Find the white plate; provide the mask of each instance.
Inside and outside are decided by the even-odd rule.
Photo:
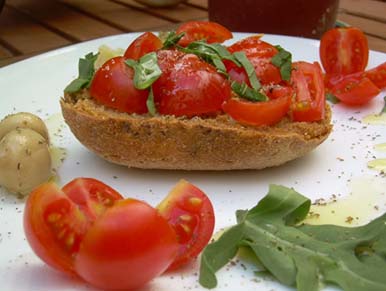
[[[216,214],[216,230],[234,224],[236,210],[250,208],[266,193],[270,182],[293,187],[313,200],[339,193],[343,196],[349,194],[348,181],[365,176],[375,177],[379,173],[368,169],[366,163],[374,157],[386,157],[386,153],[375,152],[372,146],[386,141],[386,127],[369,125],[365,126],[361,121],[364,115],[379,112],[383,105],[383,92],[367,106],[359,109],[347,108],[341,105],[333,106],[334,131],[325,143],[307,156],[280,167],[258,171],[196,172],[127,169],[107,162],[92,154],[77,141],[66,126],[62,124],[61,132],[57,131],[60,110],[59,99],[66,84],[76,76],[78,58],[91,51],[96,51],[101,44],[107,44],[114,48],[124,48],[139,34],[125,34],[91,41],[53,51],[0,69],[0,119],[10,113],[22,111],[32,112],[48,120],[52,138],[54,145],[66,148],[67,156],[58,173],[62,185],[75,177],[86,176],[100,179],[115,188],[124,195],[143,199],[155,206],[180,178],[187,179],[205,191],[213,202]],[[2,290],[89,290],[93,288],[82,282],[61,274],[49,268],[35,256],[25,240],[22,224],[23,201],[17,199],[0,188],[0,281]],[[253,276],[253,267],[247,265],[247,271],[239,263],[234,266],[229,266],[218,273],[219,285],[218,290],[290,290],[273,280],[257,278]],[[198,261],[182,271],[161,276],[145,286],[142,290],[202,290],[197,281]],[[318,61],[318,41],[283,36],[265,35],[264,40],[274,44],[279,44],[293,53],[294,60]],[[386,55],[378,52],[370,52],[369,68],[386,61]],[[235,34],[236,38],[246,37],[246,34]],[[378,215],[374,210],[372,216]]]

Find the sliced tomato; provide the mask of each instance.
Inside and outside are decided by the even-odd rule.
[[[231,94],[231,88],[229,82],[223,75],[219,74],[213,66],[203,61],[195,55],[191,54],[184,54],[179,52],[168,50],[162,50],[158,52],[158,62],[163,74],[160,77],[153,85],[154,98],[160,114],[180,116],[187,116],[212,115],[222,111],[221,106],[223,102],[230,98]]]
[[[145,32],[133,41],[130,45],[126,50],[124,54],[124,58],[137,60],[139,59],[144,55],[148,53],[156,51],[162,48],[162,42],[157,36],[150,32]]]
[[[294,91],[292,87],[288,85],[272,85],[264,88],[264,91],[267,96],[271,99],[275,99],[288,96],[292,96],[294,95]]]
[[[270,44],[261,40],[261,35],[255,35],[241,40],[228,47],[228,50],[232,53],[240,51],[244,52],[254,67],[257,76],[262,84],[277,84],[282,81],[280,69],[273,65],[271,62],[272,57],[278,53],[277,48]],[[232,62],[225,60],[224,62],[231,79],[240,82],[246,82],[249,86],[249,80],[244,68],[238,66]]]
[[[370,69],[364,72],[362,76],[367,78],[371,80],[377,87],[381,89],[385,89],[386,87],[386,62],[383,63],[372,69]]]
[[[157,207],[159,212],[169,223],[175,231],[180,246],[178,252],[177,256],[169,268],[169,270],[178,268],[197,256],[207,244],[212,236],[214,228],[215,220],[213,207],[208,197],[199,189],[185,180],[181,180],[171,191],[168,195]]]
[[[239,122],[243,124],[256,126],[271,125],[275,124],[281,120],[288,112],[290,107],[291,101],[291,95],[286,96],[264,102],[252,102],[234,98],[228,100],[223,106],[223,110],[234,119]]]
[[[380,89],[371,81],[367,77],[361,78],[357,78],[352,76],[348,76],[343,78],[340,82],[333,87],[331,91],[339,100],[346,104],[355,106],[358,105],[362,105],[367,103],[376,96],[380,93]]]
[[[295,92],[295,97],[292,106],[292,116],[294,121],[305,121],[307,122],[323,120],[325,111],[325,92],[323,80],[323,75],[320,67],[318,63],[296,62],[293,64],[293,68],[291,76],[291,82]]]
[[[322,36],[320,44],[320,56],[323,67],[327,74],[332,75],[345,75],[362,71],[366,68],[368,60],[369,51],[367,39],[361,30],[353,27],[342,28],[335,28],[328,31]]]
[[[221,43],[233,37],[232,33],[228,29],[221,25],[217,23],[208,21],[192,21],[181,24],[183,25],[179,26],[176,32],[178,34],[185,33],[184,37],[179,41],[179,45],[183,46],[187,46],[192,42],[201,40],[205,40],[209,43]]]
[[[143,114],[148,112],[146,103],[149,92],[148,90],[139,90],[134,87],[133,79],[134,75],[133,69],[125,64],[125,59],[122,57],[116,57],[107,61],[95,74],[90,87],[90,94],[95,100],[108,107],[118,110],[122,112]]]

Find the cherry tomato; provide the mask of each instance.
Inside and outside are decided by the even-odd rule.
[[[24,216],[24,226],[27,239],[35,253],[46,263],[59,270],[76,274],[91,284],[104,289],[132,289],[140,286],[162,272],[171,264],[175,257],[179,246],[174,230],[156,209],[141,201],[133,199],[122,200],[121,195],[108,186],[93,179],[81,178],[73,181],[65,186],[60,190],[52,183],[43,184],[31,193],[27,201]]]
[[[363,77],[366,77],[372,81],[377,87],[381,89],[385,89],[386,87],[386,62],[383,63],[372,69],[368,70],[364,72]]]
[[[96,100],[102,104],[110,108],[113,108],[122,112],[143,114],[148,112],[146,104],[149,92],[148,90],[139,90],[134,87],[133,80],[134,73],[133,69],[124,63],[125,59],[122,57],[115,57],[106,62],[95,74],[90,87],[90,95]]]
[[[163,74],[160,77],[153,85],[154,98],[159,112],[161,114],[180,116],[186,116],[209,115],[221,112],[221,104],[231,97],[231,88],[229,82],[223,75],[219,74],[213,66],[203,61],[193,54],[184,54],[179,52],[167,50],[158,51],[158,62]]]
[[[257,126],[268,125],[272,125],[280,121],[288,112],[290,107],[291,101],[291,95],[286,95],[288,96],[281,97],[264,102],[252,102],[234,98],[228,100],[223,106],[224,111],[237,121],[243,124]]]
[[[191,21],[185,23],[178,27],[176,33],[179,34],[184,32],[185,34],[183,38],[179,41],[179,45],[186,46],[192,42],[201,40],[205,40],[209,43],[221,43],[233,37],[232,33],[226,28],[218,23],[206,21]]]
[[[148,53],[156,51],[162,48],[162,42],[157,36],[150,32],[145,32],[133,41],[130,45],[126,50],[124,54],[124,58],[137,60],[139,59],[144,55]]]
[[[293,63],[293,68],[291,76],[291,81],[296,95],[292,105],[292,116],[294,121],[304,121],[308,122],[321,120],[324,118],[325,108],[325,92],[323,80],[323,75],[320,67],[318,63],[297,62]]]
[[[139,287],[164,272],[176,256],[178,246],[174,232],[166,220],[160,215],[156,209],[141,201],[132,199],[115,201],[113,207],[107,209],[87,232],[84,237],[75,261],[75,268],[78,274],[86,281],[104,290],[109,289],[120,289],[131,290]]]
[[[282,81],[280,69],[273,65],[271,62],[272,57],[278,53],[278,50],[272,45],[261,40],[261,34],[243,39],[228,47],[228,50],[232,53],[243,50],[255,69],[256,74],[262,84],[277,84]],[[230,61],[223,61],[231,78],[231,79],[240,82],[246,82],[249,86],[249,81],[244,68],[238,66]]]
[[[188,262],[197,256],[207,244],[212,236],[215,222],[213,206],[207,196],[199,189],[185,180],[181,180],[172,190],[168,195],[157,207],[160,213],[172,226],[175,231],[180,246],[178,252],[177,256],[168,269],[175,269]]]
[[[362,77],[358,78],[351,76],[346,76],[337,84],[331,89],[332,93],[341,101],[346,104],[355,106],[356,105],[362,105],[368,102],[380,93],[380,89],[371,81],[367,77],[362,78]]]
[[[288,96],[292,96],[294,95],[294,91],[292,87],[287,85],[271,85],[273,86],[268,86],[264,88],[264,91],[267,96],[271,99],[276,99],[282,97]]]
[[[347,28],[335,28],[328,31],[322,36],[320,46],[320,56],[323,67],[327,74],[332,75],[345,75],[362,71],[366,68],[368,60],[369,51],[367,39],[361,30],[353,27],[349,27]]]

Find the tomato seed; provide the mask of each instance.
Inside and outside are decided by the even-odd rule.
[[[182,214],[184,215],[180,215],[179,218],[180,220],[188,222],[192,220],[192,216],[188,214]]]
[[[189,203],[194,206],[198,206],[202,204],[203,201],[201,201],[203,200],[197,197],[192,197],[190,198],[189,199]]]
[[[187,233],[190,233],[191,231],[191,229],[188,225],[184,224],[180,224],[181,228]]]
[[[61,214],[57,213],[52,213],[48,215],[47,220],[48,222],[52,224],[58,221],[62,216]]]

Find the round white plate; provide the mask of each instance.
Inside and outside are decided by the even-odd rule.
[[[181,178],[187,179],[206,192],[214,204],[216,216],[216,230],[235,224],[235,210],[251,208],[266,194],[270,183],[281,184],[295,189],[314,200],[318,198],[328,198],[335,194],[346,196],[350,193],[349,182],[357,179],[380,176],[379,172],[367,169],[367,162],[375,157],[386,157],[386,153],[374,151],[373,145],[386,142],[386,126],[365,125],[361,119],[368,114],[379,112],[383,106],[383,92],[366,106],[354,109],[339,105],[333,105],[333,117],[334,129],[329,139],[311,153],[304,157],[280,167],[256,171],[195,172],[129,169],[109,163],[91,153],[77,141],[61,119],[59,101],[63,89],[77,74],[78,59],[91,51],[96,51],[100,45],[106,44],[114,48],[125,48],[139,34],[133,33],[108,37],[70,46],[40,55],[0,69],[0,119],[8,114],[23,111],[32,112],[47,120],[54,146],[65,148],[67,156],[58,171],[59,184],[63,185],[76,177],[93,177],[101,180],[115,188],[126,197],[133,197],[145,200],[155,206]],[[25,239],[22,222],[24,202],[7,193],[0,187],[0,284],[2,290],[92,290],[92,287],[78,280],[59,273],[48,267],[34,255]],[[225,268],[218,273],[218,290],[291,290],[272,279],[257,277],[253,274],[254,268],[247,264],[236,263]],[[143,288],[143,290],[205,290],[198,283],[198,272],[199,262],[197,261],[183,270],[158,277]],[[319,41],[284,36],[264,35],[263,40],[280,45],[293,53],[293,60],[318,61]],[[386,54],[371,51],[369,61],[369,68],[386,61]],[[248,34],[235,34],[235,40],[244,37]],[[380,215],[380,211],[373,211],[372,216]],[[363,197],[364,204],[367,198]]]

